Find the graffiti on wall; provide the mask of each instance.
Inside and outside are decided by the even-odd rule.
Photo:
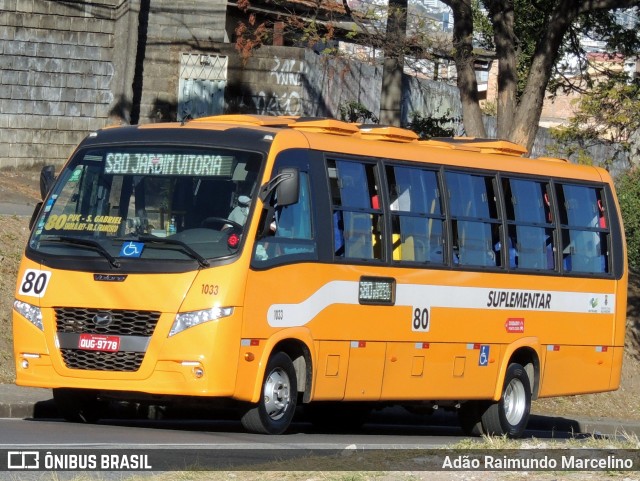
[[[306,72],[306,63],[301,60],[283,59],[274,55],[270,70],[261,72],[261,79],[257,81],[253,79],[252,84],[269,85],[270,88],[262,88],[257,92],[243,85],[228,86],[227,105],[228,111],[266,115],[283,115],[298,116],[304,114],[302,94],[302,89]]]
[[[276,56],[274,56],[274,64],[269,75],[274,78],[275,78],[277,85],[284,86],[302,86],[302,78],[305,73],[305,63],[300,60],[283,59],[283,60]]]
[[[252,98],[256,113],[262,115],[301,115],[302,109],[300,95],[295,91],[281,94],[273,93],[267,93],[262,91]]]

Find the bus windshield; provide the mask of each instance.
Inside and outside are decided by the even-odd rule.
[[[114,267],[119,267],[122,260],[195,260],[203,267],[209,265],[209,260],[233,255],[239,251],[252,202],[258,192],[257,183],[262,163],[262,154],[238,150],[185,147],[113,147],[79,150],[60,174],[60,179],[46,201],[40,218],[30,240],[30,248],[44,255],[102,257]]]

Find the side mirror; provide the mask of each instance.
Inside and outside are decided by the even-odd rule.
[[[267,183],[262,186],[259,195],[261,200],[266,203],[271,194],[275,191],[278,206],[280,207],[294,204],[298,202],[299,188],[299,172],[297,168],[287,167],[280,170],[278,174]]]
[[[55,166],[51,165],[47,165],[42,168],[40,175],[40,190],[41,198],[44,202],[44,200],[51,189],[55,181]]]
[[[259,230],[258,238],[266,236],[270,229],[271,218],[273,218],[276,206],[282,207],[294,204],[298,202],[299,190],[299,170],[296,168],[288,167],[280,169],[279,173],[268,182],[261,187],[259,194],[260,199],[265,204],[261,219],[262,227],[261,233]],[[274,191],[276,200],[275,206],[271,201]]]
[[[283,168],[278,175],[283,177],[283,180],[277,184],[276,191],[277,206],[286,206],[294,204],[298,202],[299,192],[299,171],[295,168]]]

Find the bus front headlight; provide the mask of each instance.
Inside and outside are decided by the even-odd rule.
[[[227,307],[223,308],[219,307],[214,307],[214,308],[177,314],[169,334],[170,337],[191,327],[207,322],[230,316],[233,312],[233,307]]]
[[[30,322],[43,332],[42,313],[39,307],[30,304],[19,300],[14,300],[13,308]]]

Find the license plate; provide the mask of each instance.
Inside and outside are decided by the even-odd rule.
[[[84,350],[112,352],[117,352],[120,347],[120,338],[117,336],[108,336],[89,334],[81,334],[78,343],[78,348]]]

